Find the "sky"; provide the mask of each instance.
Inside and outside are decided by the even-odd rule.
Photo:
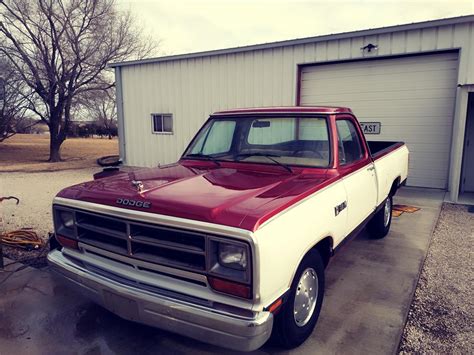
[[[306,37],[388,26],[451,17],[474,14],[474,0],[400,0],[396,1],[376,0],[312,0],[206,0],[202,1],[192,0],[116,0],[121,9],[130,10],[145,33],[160,41],[159,55],[170,55],[233,47]]]

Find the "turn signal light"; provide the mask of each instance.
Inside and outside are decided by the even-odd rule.
[[[280,308],[280,307],[283,303],[283,300],[280,298],[271,305],[268,307],[268,311],[274,314],[277,314],[279,312]]]
[[[250,286],[244,285],[230,281],[220,279],[212,277],[208,277],[209,284],[214,290],[239,297],[250,299],[251,297],[251,293]]]
[[[56,240],[64,247],[74,249],[79,249],[77,240],[75,240],[56,234]]]

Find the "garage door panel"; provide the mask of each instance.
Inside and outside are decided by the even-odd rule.
[[[445,179],[445,175],[444,172],[425,170],[427,171],[419,171],[421,170],[414,168],[416,169],[409,169],[409,175],[408,175],[411,179],[411,177],[421,179],[425,178],[426,179],[434,179],[441,180]]]
[[[439,144],[441,141],[443,145],[444,144],[450,141],[450,137],[445,137],[447,136],[446,131],[442,131],[436,126],[429,126],[427,125],[405,127],[403,126],[389,126],[382,124],[385,122],[380,121],[382,126],[381,130],[385,130],[384,137],[396,137],[398,138],[403,137],[407,141],[422,143],[432,143]],[[424,134],[420,138],[420,131],[423,130]],[[383,135],[370,135],[370,137],[375,136],[381,137]],[[450,133],[451,127],[447,126],[446,127]],[[380,140],[384,140],[384,138]]]
[[[398,114],[386,108],[378,108],[371,109],[368,106],[364,114],[364,119],[371,118],[383,117],[395,119],[400,116],[405,117],[422,117],[419,115],[425,115],[427,110],[423,107],[412,107],[408,109],[404,107],[397,106],[397,110]],[[444,106],[431,110],[434,118],[435,117],[443,116],[446,121],[446,116],[451,116],[453,113],[453,108]],[[403,110],[403,112],[399,111]]]
[[[458,72],[456,67],[439,67],[435,69],[427,69],[422,65],[419,66],[402,68],[398,70],[390,70],[390,68],[379,68],[379,70],[369,67],[353,68],[355,69],[349,71],[339,70],[334,73],[330,71],[318,73],[316,76],[313,72],[308,71],[308,75],[305,75],[304,81],[308,81],[326,79],[343,79],[350,83],[355,80],[359,80],[365,77],[368,80],[376,80],[382,78],[386,78],[393,79],[401,77],[407,74],[421,77],[425,77],[425,79],[438,75],[441,71],[444,73]],[[362,70],[365,74],[360,74]],[[303,72],[305,72],[305,68],[303,68]],[[366,77],[370,74],[370,78]],[[440,75],[446,75],[445,73]]]
[[[401,116],[403,114],[405,106],[418,108],[428,109],[432,112],[439,108],[442,108],[445,104],[454,104],[454,96],[425,98],[416,98],[417,92],[413,92],[413,98],[399,98],[395,96],[389,97],[381,95],[377,95],[358,93],[353,94],[354,99],[350,100],[347,96],[345,97],[333,95],[334,97],[324,95],[324,100],[318,100],[318,102],[329,102],[343,104],[352,103],[363,108],[367,109],[371,107],[382,112],[387,112],[387,105],[391,108],[396,108]],[[303,95],[303,100],[309,96]],[[429,107],[422,107],[427,105],[432,105]],[[373,96],[373,98],[368,98],[367,96]],[[400,103],[404,105],[403,107],[400,107]],[[375,103],[377,106],[373,107]]]
[[[425,144],[427,143],[421,143],[417,141],[418,142],[412,142],[411,141],[410,146],[412,150],[410,152],[410,156],[413,156],[414,154],[423,153],[427,153],[436,156],[441,153],[445,153],[449,154],[450,150],[450,147],[445,145],[440,144],[436,144],[434,145],[431,143]]]
[[[388,117],[384,115],[383,117],[384,121],[386,127],[390,126],[391,127],[396,127],[401,125],[405,127],[407,126],[418,127],[425,127],[429,125],[435,125],[440,126],[451,127],[446,122],[445,116],[420,116],[418,117],[414,116],[392,117]]]
[[[438,178],[440,179],[445,177],[445,173],[444,169],[436,169],[436,164],[433,168],[433,166],[426,166],[426,169],[422,172],[420,172],[418,168],[413,166],[409,167],[410,176],[415,176],[420,178],[427,177],[431,177]]]
[[[391,91],[379,91],[363,92],[361,91],[351,94],[351,100],[356,100],[362,102],[366,101],[381,100],[385,102],[396,101],[406,101],[410,103],[418,103],[418,100],[427,100],[431,101],[438,100],[447,100],[449,99],[454,100],[456,92],[451,89],[438,89],[416,90],[403,89],[405,90]],[[339,101],[343,96],[341,93],[324,93],[326,100],[333,101]],[[370,98],[366,97],[370,95]]]
[[[352,94],[356,92],[366,94],[384,93],[388,94],[402,92],[429,92],[433,91],[437,94],[452,96],[456,95],[451,85],[441,84],[432,79],[421,82],[411,83],[408,81],[405,83],[394,82],[395,80],[381,83],[379,82],[375,82],[368,87],[368,83],[356,83],[346,84],[341,89],[340,84],[334,83],[330,83],[323,87],[316,86],[314,82],[308,82],[301,86],[305,96],[320,95],[335,95],[341,97]]]
[[[410,165],[409,163],[410,168],[414,168],[419,167],[424,171],[432,172],[431,171],[445,172],[446,170],[443,164],[446,163],[446,160],[449,160],[449,152],[440,152],[436,154],[432,154],[431,152],[424,152],[420,153],[416,152],[410,156]],[[414,162],[415,158],[418,162]]]
[[[405,83],[394,83],[390,82],[380,83],[374,82],[373,84],[367,83],[355,83],[347,84],[342,88],[337,89],[337,86],[341,84],[331,83],[324,87],[317,87],[310,82],[309,82],[307,86],[301,86],[305,96],[318,95],[334,95],[342,97],[353,94],[356,92],[363,94],[373,94],[377,93],[384,94],[394,94],[406,92],[426,92],[443,95],[451,96],[455,96],[455,90],[450,86],[438,84],[434,80],[430,79],[423,83],[417,83],[414,85],[409,82]]]
[[[424,73],[420,72],[414,73],[416,77],[415,83],[412,78],[399,74],[387,74],[373,75],[367,72],[365,76],[334,78],[336,77],[327,78],[328,82],[323,86],[316,86],[315,83],[319,80],[326,80],[321,78],[316,78],[312,80],[303,79],[301,86],[304,89],[320,90],[326,92],[338,92],[338,87],[337,80],[344,80],[345,84],[343,88],[339,87],[341,93],[350,92],[356,87],[371,92],[382,89],[393,90],[402,89],[412,85],[414,89],[432,88],[452,88],[449,84],[437,79],[449,80],[456,71],[439,71],[431,73]]]
[[[445,189],[447,188],[446,179],[423,178],[414,177],[410,175],[409,176],[407,182],[408,187],[409,186],[417,187],[438,188]]]
[[[421,136],[416,132],[402,132],[399,134],[394,133],[386,134],[382,137],[372,138],[376,135],[367,135],[370,140],[377,141],[403,141],[407,144],[408,148],[415,149],[414,143],[423,143],[429,146],[429,149],[432,149],[441,145],[445,146],[450,143],[449,137],[446,137],[446,134],[438,133],[436,135],[430,136],[425,135]]]
[[[339,66],[336,72],[328,65],[319,67],[317,75],[311,69],[315,67],[306,67],[303,69],[310,68],[305,78],[312,79],[316,78],[318,79],[352,77],[362,76],[369,73],[373,75],[396,74],[423,72],[451,71],[457,71],[458,63],[457,54],[451,53],[440,54],[399,58],[391,60],[387,59],[383,66],[380,65],[380,60],[372,60],[353,62],[335,64]]]
[[[300,100],[302,105],[326,105],[350,107],[361,122],[381,122],[381,134],[367,136],[371,141],[387,140],[405,141],[411,153],[408,185],[445,188],[447,184],[451,139],[453,110],[456,92],[458,59],[457,53],[438,54],[342,63],[306,67],[302,68]]]
[[[329,105],[346,106],[351,107],[353,111],[361,117],[367,117],[373,115],[374,113],[384,118],[386,114],[393,116],[396,112],[400,116],[410,115],[411,116],[418,116],[418,114],[426,114],[427,110],[438,116],[440,111],[452,116],[453,110],[452,106],[447,108],[446,105],[453,105],[455,101],[450,98],[444,100],[442,99],[426,100],[428,99],[410,101],[406,100],[400,101],[390,101],[384,100],[368,101],[355,100],[357,101],[341,100],[318,100],[319,105]]]

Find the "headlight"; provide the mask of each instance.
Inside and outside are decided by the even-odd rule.
[[[219,292],[228,294],[239,297],[250,299],[252,296],[252,256],[250,247],[247,243],[240,241],[228,240],[224,238],[210,236],[208,254],[209,260],[208,281],[211,288]]]
[[[64,227],[71,229],[74,227],[74,218],[73,213],[66,211],[60,211],[59,214],[61,222],[62,223]]]
[[[247,266],[247,251],[245,247],[232,244],[223,243],[219,243],[218,250],[218,260],[220,265],[226,267],[238,270],[246,270]]]

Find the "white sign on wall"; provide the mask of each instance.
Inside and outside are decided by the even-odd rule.
[[[364,134],[380,134],[381,132],[381,123],[379,122],[360,122],[361,127]]]

